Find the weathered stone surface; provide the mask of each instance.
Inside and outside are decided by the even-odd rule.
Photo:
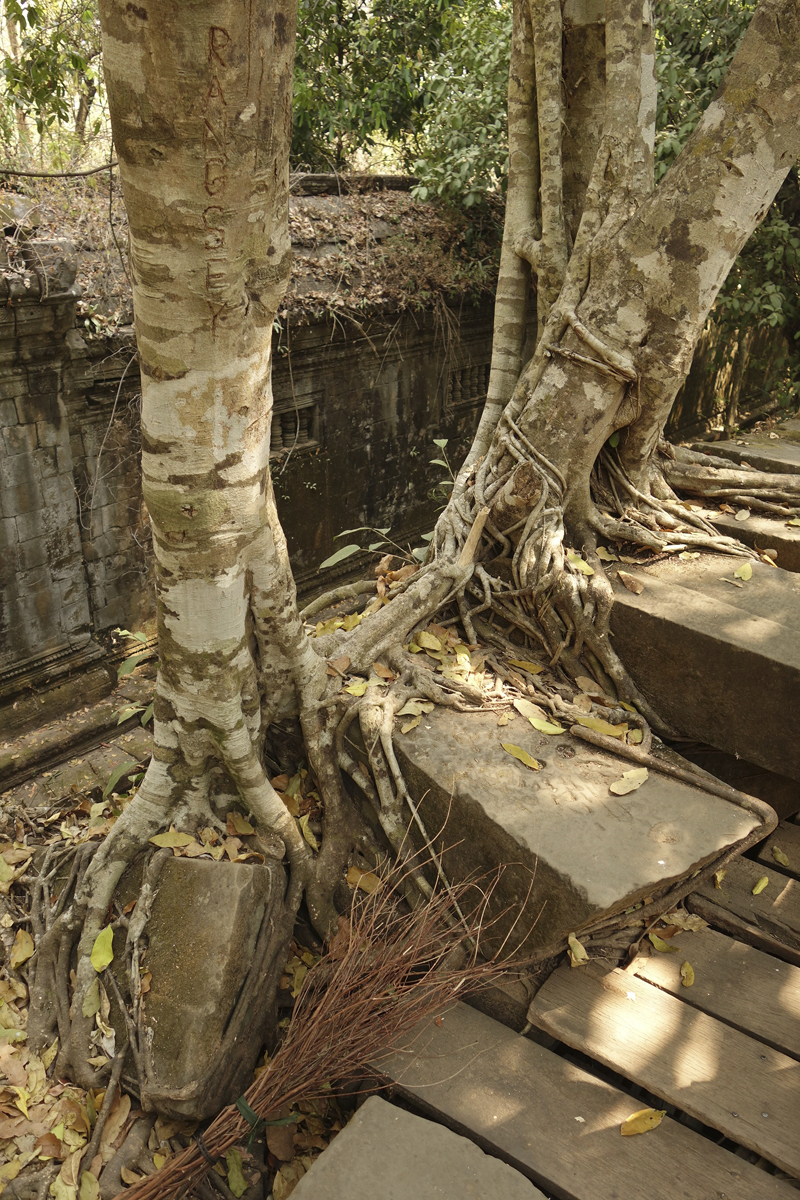
[[[736,521],[735,516],[728,513],[717,512],[704,514],[709,516],[712,523],[721,533],[738,539],[748,545],[762,550],[773,549],[777,552],[776,563],[781,569],[793,572],[800,572],[800,527],[791,527],[784,521],[771,519],[753,514],[745,521]]]
[[[164,864],[148,928],[149,942],[147,965],[152,974],[151,988],[144,1001],[144,1022],[149,1084],[142,1103],[157,1103],[159,1108],[197,1118],[208,1115],[207,1098],[199,1088],[218,1048],[252,961],[259,929],[265,913],[281,904],[285,885],[283,867],[269,858],[266,865],[172,858]],[[251,1070],[261,1045],[257,1035],[252,1040]]]
[[[758,562],[752,563],[752,578],[738,586],[733,574],[743,560],[710,554],[686,564],[674,558],[646,568],[626,568],[645,585],[639,596],[614,583],[615,599],[611,621],[616,648],[640,688],[666,720],[680,732],[795,780],[800,780],[800,744],[793,719],[800,693],[800,578]]]
[[[509,944],[516,945],[525,937],[525,950],[550,946],[605,912],[615,912],[685,876],[754,829],[757,819],[731,803],[654,771],[640,789],[621,798],[610,794],[609,787],[632,763],[568,736],[540,735],[522,716],[500,728],[493,713],[459,714],[439,708],[409,734],[395,737],[398,757],[433,842],[442,849],[445,869],[453,879],[479,876],[501,864],[506,866],[494,894],[494,912],[510,907],[513,917],[530,888],[530,895]],[[542,771],[529,770],[502,748],[501,741],[521,746],[542,764]],[[498,927],[505,932],[512,918],[508,916]]]
[[[375,1200],[545,1200],[541,1192],[513,1167],[484,1153],[478,1146],[441,1125],[414,1115],[375,1096],[370,1097],[297,1185],[292,1194],[299,1200],[353,1200],[374,1196]]]
[[[707,454],[728,459],[733,463],[749,465],[758,470],[770,472],[800,473],[800,434],[791,429],[787,429],[775,439],[771,439],[768,434],[753,435],[734,441],[703,442],[694,444],[692,449]]]

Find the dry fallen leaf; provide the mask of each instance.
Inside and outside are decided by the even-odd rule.
[[[192,835],[180,832],[171,827],[169,831],[151,837],[149,841],[161,848],[172,848],[188,846],[196,840]]]
[[[621,738],[628,730],[628,724],[613,725],[599,718],[579,716],[575,718],[577,723],[606,736]]]
[[[727,868],[722,868],[713,874],[715,889],[721,889],[723,881],[727,872]]]
[[[760,894],[765,890],[769,883],[769,877],[765,875],[760,878],[754,886],[751,893],[755,896]]]
[[[113,960],[113,928],[109,925],[99,932],[94,942],[90,957],[90,962],[99,975]]]
[[[734,519],[738,522],[743,522],[749,519],[750,515],[751,515],[750,510],[746,508],[739,509],[741,510],[736,511]]]
[[[752,577],[752,564],[748,561],[741,565],[734,573],[734,577],[746,581],[750,580]]]
[[[568,935],[568,953],[570,960],[571,967],[574,968],[580,967],[590,960],[585,948],[573,932]]]
[[[501,714],[497,722],[498,726],[504,726],[506,725],[515,719],[515,714],[506,712]]]
[[[595,573],[594,569],[579,555],[573,552],[568,552],[566,556],[568,561],[577,571],[586,576],[593,576]]]
[[[520,714],[529,719],[546,719],[545,709],[523,697],[515,697],[513,700],[514,707]]]
[[[533,770],[540,770],[542,765],[525,750],[517,745],[505,743],[501,743],[502,748],[523,764]]]
[[[10,958],[10,965],[12,969],[16,969],[33,955],[35,947],[33,939],[30,933],[26,930],[19,928],[16,934],[12,948]]]
[[[616,795],[622,796],[639,789],[647,779],[649,774],[647,768],[636,768],[623,772],[621,778],[613,782],[609,786],[609,791]]]
[[[631,1136],[648,1132],[654,1129],[659,1125],[666,1114],[666,1110],[656,1110],[652,1108],[646,1108],[632,1114],[621,1124],[620,1131],[623,1136]]]
[[[565,731],[563,727],[547,720],[535,718],[530,718],[531,725],[538,731],[551,736],[564,733]]]
[[[684,931],[696,932],[708,927],[708,922],[698,915],[686,912],[685,910],[678,909],[666,915],[661,919],[669,925],[673,925]]]
[[[777,846],[773,844],[772,849],[772,855],[774,860],[779,864],[786,867],[790,867],[790,861],[786,854]]]
[[[695,976],[694,971],[690,963],[687,961],[681,965],[680,971],[682,986],[689,987],[693,985],[695,981]]]
[[[375,873],[363,870],[354,865],[348,869],[346,876],[346,880],[349,886],[353,888],[359,888],[368,894],[372,894],[379,889],[381,883],[380,879]]]
[[[408,720],[407,722],[401,725],[400,730],[401,734],[407,734],[421,723],[421,716],[418,715]]]
[[[627,572],[618,569],[617,576],[626,588],[633,593],[638,595],[642,593],[644,589],[644,584],[638,579]]]
[[[510,665],[526,671],[529,673],[536,674],[541,673],[544,669],[544,667],[534,662],[528,660],[512,659],[507,659]]]
[[[655,949],[661,953],[670,953],[679,951],[680,947],[671,944],[663,939],[653,931],[649,931],[648,937]]]

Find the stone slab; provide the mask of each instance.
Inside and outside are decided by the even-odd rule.
[[[738,522],[732,514],[705,510],[704,514],[719,531],[727,536],[734,537],[751,547],[762,550],[773,549],[777,552],[776,565],[783,570],[800,573],[800,527],[789,526],[786,522],[752,514],[746,521]]]
[[[776,439],[770,439],[768,435],[755,435],[734,441],[705,442],[695,443],[691,448],[698,452],[728,459],[733,463],[746,464],[758,470],[796,474],[800,473],[800,434],[793,431],[785,431]]]
[[[508,908],[515,917],[527,894],[528,898],[509,945],[525,940],[525,952],[555,944],[602,914],[619,911],[684,877],[753,831],[758,819],[728,801],[654,771],[640,789],[621,798],[610,794],[609,785],[631,766],[629,761],[571,737],[541,735],[521,716],[501,728],[494,713],[460,713],[438,708],[410,733],[394,738],[399,761],[432,840],[442,854],[445,870],[453,879],[481,876],[501,865],[505,868],[493,895],[492,912]],[[503,749],[502,742],[519,745],[543,765],[540,771],[529,770]],[[510,913],[497,927],[498,934],[510,926]]]
[[[281,905],[285,886],[283,867],[272,859],[262,865],[171,858],[163,866],[148,928],[149,946],[146,965],[152,974],[151,988],[143,1001],[143,1021],[148,1063],[148,1088],[143,1103],[155,1099],[160,1110],[197,1118],[209,1115],[193,1085],[203,1079],[220,1045],[233,1008],[251,964],[261,923],[267,909]],[[253,1039],[253,1066],[262,1041],[256,1035]]]
[[[751,579],[738,587],[733,573],[744,560],[708,553],[689,563],[673,558],[648,567],[625,568],[644,585],[640,595],[630,592],[612,575],[615,597],[610,624],[616,649],[639,687],[666,721],[679,732],[787,777],[800,781],[800,745],[793,718],[800,693],[800,577],[753,561]]]
[[[354,1200],[358,1197],[374,1197],[381,1200],[499,1200],[545,1200],[542,1193],[525,1177],[508,1164],[488,1155],[467,1139],[438,1124],[408,1112],[375,1096],[369,1098],[297,1185],[292,1194],[299,1200]]]

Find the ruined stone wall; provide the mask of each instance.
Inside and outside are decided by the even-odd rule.
[[[88,646],[91,635],[91,618],[77,513],[66,399],[69,387],[76,300],[74,255],[68,245],[32,240],[25,248],[25,269],[0,275],[0,423],[0,685],[8,684],[39,661],[57,662]]]

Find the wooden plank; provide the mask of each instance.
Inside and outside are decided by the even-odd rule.
[[[691,911],[701,916],[715,928],[735,939],[760,949],[770,955],[790,964],[800,967],[800,951],[783,945],[778,939],[764,932],[756,926],[738,917],[699,895],[694,895],[687,898],[686,904]]]
[[[632,1080],[793,1175],[800,1176],[800,1063],[617,968],[600,980],[588,972],[560,967],[535,995],[528,1017],[540,1028]]]
[[[684,1002],[795,1058],[800,1058],[800,968],[784,963],[761,951],[710,929],[676,935],[670,944],[680,947],[680,953],[654,953],[648,957],[641,955],[634,960],[628,972],[677,996]],[[683,987],[679,967],[685,961],[690,962],[695,974],[695,983],[689,988]]]
[[[667,1117],[656,1130],[641,1137],[622,1138],[618,1127],[644,1104],[468,1006],[460,1003],[442,1015],[440,1025],[428,1024],[405,1049],[381,1060],[375,1067],[413,1107],[472,1138],[484,1149],[510,1163],[559,1200],[680,1200],[799,1200],[793,1187]]]
[[[712,880],[701,886],[691,899],[698,897],[723,909],[735,917],[795,951],[800,951],[800,883],[761,863],[744,858],[736,858],[728,866],[718,889]],[[753,887],[765,876],[769,880],[766,888],[757,895],[752,894]]]
[[[792,822],[783,821],[775,831],[763,842],[759,845],[757,857],[758,861],[776,871],[800,880],[800,826]],[[772,852],[774,848],[789,860],[788,865],[777,860]]]

